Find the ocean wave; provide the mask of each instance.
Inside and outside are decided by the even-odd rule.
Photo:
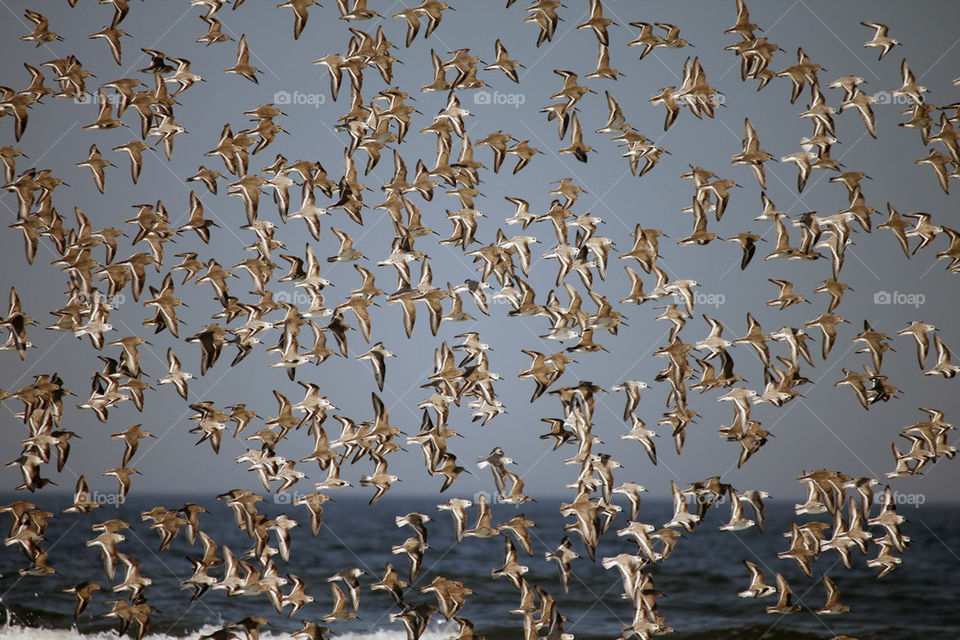
[[[113,629],[98,631],[81,632],[76,627],[65,629],[58,629],[24,626],[13,624],[0,625],[0,640],[117,640],[117,633]],[[406,633],[400,628],[378,629],[366,632],[336,632],[336,640],[406,640]],[[200,629],[183,635],[173,635],[164,633],[148,632],[143,638],[150,640],[177,640],[196,639],[216,631],[222,627],[211,625],[206,625]],[[445,640],[456,633],[457,625],[451,624],[429,628],[422,636],[422,640]],[[260,634],[261,640],[289,640],[290,633],[276,633],[264,631]],[[237,633],[242,637],[242,631]]]
[[[73,618],[39,609],[19,606],[9,607],[0,604],[0,640],[117,640],[117,622],[103,619],[91,621],[80,629],[73,625]],[[788,621],[784,623],[758,624],[754,623],[712,626],[678,629],[667,637],[677,640],[825,640],[837,634],[840,630],[797,628]],[[958,627],[952,624],[948,627],[919,625],[907,627],[880,624],[875,626],[844,630],[849,636],[864,640],[956,640]],[[172,619],[156,619],[145,636],[145,640],[195,640],[221,629],[227,622],[205,624],[199,628],[179,626]],[[407,636],[399,621],[395,626],[368,630],[340,630],[334,625],[332,637],[336,640],[407,640]],[[522,625],[512,626],[495,623],[486,624],[476,619],[477,633],[491,640],[523,640]],[[423,635],[421,640],[446,640],[458,636],[459,624],[436,619]],[[578,640],[604,640],[616,636],[588,626],[570,629]],[[265,627],[260,634],[261,640],[289,640],[292,630],[282,631]],[[238,637],[243,638],[242,630],[237,629]]]
[[[833,635],[767,625],[746,625],[741,627],[717,629],[707,629],[685,633],[679,632],[668,636],[676,640],[753,640],[760,638],[767,640],[825,640]],[[97,631],[80,631],[76,627],[59,629],[8,624],[1,624],[0,629],[0,640],[117,640],[118,636],[114,628]],[[888,627],[883,629],[866,630],[855,635],[860,640],[913,640],[919,637],[935,639],[955,637],[943,629],[928,629],[924,630]],[[336,631],[335,640],[406,640],[406,634],[400,627],[387,629],[382,627],[371,631]],[[206,625],[197,630],[179,635],[151,631],[145,635],[145,640],[194,640],[222,628],[214,625]],[[431,626],[422,636],[422,640],[446,640],[457,635],[458,626],[454,623],[442,623]],[[477,631],[490,639],[503,640],[523,637],[521,629],[499,627]],[[291,634],[267,631],[261,632],[261,640],[289,640]],[[577,633],[577,640],[597,640],[611,636]]]

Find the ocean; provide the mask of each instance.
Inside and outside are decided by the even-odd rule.
[[[401,622],[390,622],[389,613],[398,611],[387,594],[368,590],[390,561],[406,579],[407,557],[390,553],[412,533],[395,527],[394,516],[417,510],[432,517],[422,573],[404,595],[408,603],[435,602],[433,595],[418,592],[437,575],[462,581],[475,592],[458,615],[472,619],[477,633],[491,639],[522,638],[522,619],[507,612],[519,604],[519,594],[506,579],[493,580],[489,573],[503,564],[503,540],[498,537],[455,542],[451,515],[436,510],[437,499],[387,497],[369,508],[360,498],[337,497],[325,505],[322,531],[311,537],[304,507],[259,502],[260,512],[272,517],[283,510],[300,523],[291,532],[292,553],[289,564],[274,556],[281,574],[292,573],[304,579],[315,602],[305,606],[293,619],[277,615],[266,597],[227,597],[223,591],[209,591],[189,606],[190,590],[181,590],[179,582],[192,574],[187,557],[203,553],[199,540],[192,548],[181,531],[167,552],[158,553],[159,535],[140,519],[140,512],[158,505],[174,509],[189,501],[205,505],[209,512],[200,516],[201,529],[238,555],[252,543],[235,525],[230,508],[217,500],[158,495],[101,507],[88,516],[64,514],[50,520],[43,545],[57,574],[41,577],[17,575],[27,560],[10,545],[0,551],[0,640],[114,638],[117,621],[100,617],[110,608],[103,603],[128,594],[111,592],[96,549],[86,547],[92,523],[120,517],[133,525],[118,549],[141,562],[142,574],[154,580],[145,592],[149,603],[159,609],[151,618],[148,638],[198,637],[251,614],[268,618],[264,639],[279,638],[299,629],[303,619],[317,621],[333,607],[326,578],[344,568],[363,568],[359,619],[328,624],[339,638],[348,640],[406,638]],[[788,549],[790,520],[808,521],[816,516],[794,516],[792,505],[769,501],[765,535],[753,528],[735,534],[717,530],[728,518],[728,506],[714,507],[692,534],[686,532],[667,561],[648,568],[659,591],[658,607],[678,639],[760,638],[769,639],[829,638],[839,633],[863,639],[956,639],[960,634],[956,600],[960,590],[960,559],[952,548],[960,538],[960,507],[948,505],[901,506],[898,511],[908,519],[901,528],[912,540],[899,568],[880,580],[855,549],[853,570],[845,570],[833,552],[825,551],[814,565],[813,580],[803,575],[793,561],[777,559],[777,552]],[[614,533],[627,522],[622,512],[601,540],[595,563],[588,559],[576,534],[570,535],[581,558],[574,561],[569,595],[562,593],[555,564],[544,560],[544,552],[555,548],[564,534],[557,499],[517,506],[492,504],[494,525],[521,513],[535,521],[532,558],[520,550],[520,562],[529,567],[526,580],[551,592],[567,621],[564,629],[582,639],[615,638],[631,618],[631,604],[622,597],[619,573],[602,567],[601,558],[635,550],[635,543]],[[764,612],[775,599],[745,600],[736,596],[749,583],[744,558],[762,567],[770,584],[776,571],[785,575],[804,611],[786,617]],[[835,581],[852,612],[838,616],[816,616],[812,612],[826,600],[821,577],[826,572]],[[74,596],[60,589],[88,579],[104,585],[77,622],[73,621]],[[671,517],[671,504],[650,500],[642,504],[639,519],[659,526]],[[70,502],[55,496],[15,495],[4,500],[31,499],[38,507],[57,512]],[[438,613],[424,638],[434,640],[457,633]],[[0,516],[0,527],[8,527],[9,515]],[[120,567],[115,584],[124,578]]]

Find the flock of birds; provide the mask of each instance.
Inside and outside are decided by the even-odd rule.
[[[186,224],[161,202],[137,205],[126,229],[97,225],[76,206],[72,221],[53,204],[65,182],[50,170],[27,165],[17,146],[3,146],[4,189],[17,197],[16,221],[31,265],[41,242],[49,243],[68,284],[66,300],[47,329],[88,338],[103,364],[79,407],[107,423],[110,409],[131,400],[139,411],[168,384],[190,405],[195,433],[218,454],[224,435],[256,444],[235,460],[255,472],[267,494],[314,480],[304,469],[315,464],[325,478],[296,500],[317,535],[329,495],[352,484],[340,476],[341,466],[368,463],[373,470],[359,480],[377,502],[399,478],[389,472],[389,456],[418,444],[427,474],[443,477],[442,493],[468,470],[451,449],[451,409],[465,404],[483,425],[504,413],[487,344],[473,331],[436,346],[418,433],[403,440],[376,391],[370,417],[343,416],[317,383],[299,380],[305,394],[299,402],[275,390],[277,414],[266,419],[244,404],[221,407],[190,395],[184,352],[198,348],[200,377],[217,366],[224,346],[237,347],[232,366],[262,348],[293,381],[303,366],[351,356],[369,363],[381,393],[392,352],[379,340],[362,353],[347,348],[354,328],[368,345],[374,337],[372,306],[399,304],[406,336],[413,335],[418,309],[425,307],[433,336],[442,324],[472,320],[465,303],[488,315],[490,298],[510,304],[503,322],[539,316],[548,324],[543,338],[568,345],[549,355],[529,348],[530,365],[518,377],[534,384],[531,400],[559,401],[560,417],[543,418],[546,439],[579,469],[571,500],[559,506],[569,534],[545,560],[556,562],[565,594],[578,557],[572,535],[590,560],[622,510],[612,496],[628,500],[627,523],[614,532],[636,542],[635,552],[600,559],[605,568],[618,570],[633,615],[621,638],[649,638],[672,630],[659,611],[650,567],[667,560],[682,536],[705,523],[710,507],[726,500],[731,511],[722,531],[763,530],[765,490],[740,490],[714,476],[684,487],[671,482],[674,516],[659,526],[642,521],[642,485],[614,480],[621,462],[599,451],[593,416],[600,386],[564,375],[574,356],[606,350],[597,340],[623,325],[620,307],[662,301],[657,318],[670,324],[669,342],[653,353],[666,362],[655,381],[670,390],[662,419],[679,454],[696,413],[688,404],[688,392],[718,391],[734,412],[719,436],[738,445],[741,467],[766,444],[771,434],[750,413],[760,402],[782,407],[798,397],[814,328],[821,333],[821,359],[828,359],[845,319],[835,314],[849,286],[839,280],[852,234],[872,232],[877,214],[862,191],[863,171],[845,171],[831,155],[837,114],[854,108],[871,136],[877,136],[871,98],[854,75],[821,84],[822,68],[799,48],[796,63],[772,69],[778,46],[760,34],[743,0],[737,0],[728,49],[738,56],[742,81],[758,80],[758,91],[782,77],[792,84],[791,104],[809,93],[804,117],[813,127],[798,151],[778,159],[797,166],[800,192],[816,169],[847,188],[847,205],[829,216],[811,212],[790,218],[767,197],[765,163],[777,161],[746,118],[742,146],[730,163],[748,167],[764,192],[758,221],[773,228],[775,244],[763,260],[830,260],[831,276],[813,290],[830,298],[827,311],[799,326],[767,332],[748,312],[746,335],[727,340],[723,324],[705,314],[709,335],[686,342],[681,334],[695,312],[695,280],[671,278],[658,264],[661,230],[636,224],[629,250],[621,254],[631,289],[610,299],[601,291],[614,241],[602,235],[601,218],[575,209],[582,188],[570,178],[558,179],[545,212],[516,195],[505,196],[513,210],[486,242],[478,238],[482,213],[475,204],[482,173],[516,157],[515,174],[544,153],[501,129],[471,142],[460,96],[493,82],[497,71],[517,83],[524,68],[497,39],[491,65],[464,48],[444,58],[431,49],[433,80],[420,89],[447,93],[446,105],[419,131],[437,138],[433,166],[417,158],[412,181],[400,148],[416,116],[408,92],[395,86],[364,97],[364,77],[376,72],[390,86],[398,48],[389,39],[365,0],[337,0],[341,18],[351,24],[345,50],[316,60],[328,70],[332,100],[349,80],[349,108],[334,127],[347,136],[342,172],[329,175],[320,163],[282,156],[257,172],[249,163],[284,131],[280,106],[266,103],[242,112],[256,124],[236,131],[227,123],[208,156],[216,168],[201,167],[186,180],[194,189],[225,190],[243,201],[249,257],[229,268],[190,251],[165,262],[165,244],[190,231],[209,244],[220,229],[192,190]],[[21,90],[0,86],[0,112],[18,142],[28,130],[28,114],[49,99],[97,100],[98,117],[83,129],[97,132],[132,126],[122,119],[131,108],[139,118],[139,137],[111,150],[130,159],[130,180],[137,184],[151,140],[171,159],[178,135],[177,108],[203,81],[186,58],[144,47],[149,63],[136,74],[91,87],[92,75],[73,54],[27,68],[30,84]],[[264,495],[237,488],[221,495],[252,547],[238,554],[203,531],[204,506],[158,507],[143,513],[167,550],[179,532],[202,545],[183,584],[196,600],[210,590],[240,597],[268,598],[278,612],[293,616],[320,599],[319,587],[277,567],[292,557],[289,533],[299,522],[285,513],[269,519],[256,508]],[[909,543],[889,485],[874,499],[879,480],[819,469],[801,475],[808,497],[795,514],[827,516],[790,526],[788,547],[781,554],[812,578],[816,560],[832,551],[849,570],[856,550],[882,576],[896,569]],[[388,563],[372,583],[361,568],[346,568],[328,577],[333,609],[308,621],[293,637],[320,640],[331,623],[356,618],[363,589],[388,592],[410,640],[419,639],[436,613],[459,624],[455,639],[476,638],[473,621],[458,614],[474,592],[463,582],[438,575],[415,594],[433,515],[413,512],[395,519],[413,534],[391,552],[410,561],[406,575]],[[451,514],[457,539],[503,537],[504,563],[490,572],[514,585],[526,638],[572,639],[553,594],[527,580],[521,552],[532,556],[531,521],[522,514],[495,525],[490,501],[482,494],[476,503],[457,497],[437,506]],[[44,469],[64,470],[75,433],[60,426],[70,391],[54,372],[0,398],[19,402],[27,436],[13,465],[23,474],[19,489],[35,493],[51,483]],[[108,585],[87,581],[63,589],[77,595],[76,617],[103,591],[114,594],[103,614],[143,637],[155,608],[148,603],[151,581],[123,544],[127,521],[109,519],[92,525]],[[904,59],[896,95],[908,101],[901,126],[916,129],[929,154],[915,162],[931,166],[944,192],[960,173],[960,104],[932,105]],[[692,232],[679,245],[705,245],[719,238],[740,246],[742,270],[755,258],[763,232],[747,230],[723,239],[708,228],[723,217],[737,182],[690,165]],[[953,427],[940,410],[924,407],[925,419],[903,429],[906,452],[893,443],[894,479],[911,476],[957,449],[946,440]],[[185,343],[167,351],[168,371],[149,382],[141,366],[142,335],[123,336],[110,324],[111,300],[127,291],[149,311],[143,325]],[[908,259],[944,236],[949,244],[935,255],[960,273],[960,233],[923,213],[901,213],[888,203],[886,220],[874,226],[893,234]],[[50,512],[22,499],[0,508],[12,518],[6,542],[28,561],[19,573],[58,581],[43,544]],[[892,339],[866,323],[852,339],[871,360],[833,383],[849,387],[865,410],[898,392],[881,369]],[[571,70],[555,69],[563,84],[541,111],[556,125],[563,153],[587,163],[590,153],[577,104],[591,89]],[[649,98],[666,109],[665,131],[686,107],[698,119],[723,103],[696,56],[683,64],[682,82]],[[630,125],[612,91],[606,91],[609,119],[595,131],[619,144],[633,174],[644,177],[668,150]],[[345,225],[361,225],[369,208],[389,214],[395,234],[375,265],[397,276],[395,292],[383,292]],[[919,319],[896,334],[915,343],[923,375],[954,377],[959,370],[936,327]],[[789,615],[802,609],[781,573],[769,585],[761,569],[747,559],[742,598],[777,597],[766,612]],[[434,241],[474,260],[478,274],[462,283],[436,287],[424,243]],[[532,500],[506,452],[498,446],[476,466],[491,469],[498,503],[521,505]],[[657,464],[655,433],[638,414],[646,382],[628,379],[610,390],[624,393],[626,433]],[[303,223],[312,239],[320,239],[322,220],[347,216],[328,229],[341,241],[336,255],[318,257],[309,241],[300,255],[274,237],[279,225]],[[183,333],[176,290],[191,283],[211,286],[216,306],[208,324]],[[28,357],[35,324],[13,287],[1,325],[9,333],[1,348]],[[598,44],[597,68],[585,78],[615,80],[623,74],[610,66],[610,34],[602,0],[590,0],[588,19],[576,28],[592,32]],[[427,0],[392,16],[406,24],[406,46],[438,29],[451,5]],[[633,22],[641,60],[655,50],[693,47],[673,24]],[[148,432],[139,423],[111,435],[126,446],[120,465],[103,473],[116,478],[121,500],[137,481],[131,462]],[[534,0],[524,20],[537,26],[537,47],[554,38],[564,5],[557,0]],[[113,20],[90,38],[105,40],[117,65],[122,62],[128,0],[100,0],[113,6]],[[225,0],[191,0],[209,29],[196,42],[226,47],[232,39],[217,16]],[[378,204],[366,198],[359,163],[367,176],[389,148],[395,168]],[[763,366],[764,389],[745,387],[729,350],[745,344]],[[327,307],[323,290],[344,267],[323,268],[327,263],[351,263],[360,281],[346,298]],[[117,166],[94,143],[77,166],[88,168],[101,194]],[[251,615],[203,638],[255,640],[267,619]],[[65,40],[42,13],[25,11],[34,29],[21,39],[44,47]],[[80,475],[73,504],[57,517],[96,516],[97,503]],[[531,269],[544,270],[549,259],[557,260],[556,291],[540,296],[529,283]],[[286,435],[303,427],[314,439],[314,450],[304,457],[284,458]],[[781,309],[809,301],[787,280],[770,279],[778,293],[766,303]],[[276,6],[294,12],[294,39],[308,27],[315,0],[289,0]],[[429,228],[445,219],[427,208],[440,188],[460,204],[446,213],[449,237]],[[241,34],[233,74],[258,83],[249,42]],[[899,44],[882,24],[865,22],[881,60]],[[823,573],[826,600],[817,615],[847,613],[834,580]],[[291,283],[309,296],[308,306],[275,300],[270,282]],[[252,282],[251,299],[230,286],[243,270]],[[556,245],[536,257],[531,250],[553,231]],[[277,216],[260,207],[263,194],[272,194]],[[492,150],[492,167],[477,158],[481,146]],[[822,91],[843,91],[838,110]],[[586,308],[572,272],[596,308]],[[513,226],[543,234],[507,236]],[[341,431],[331,439],[329,416]]]

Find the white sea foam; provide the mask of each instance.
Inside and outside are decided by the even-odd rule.
[[[114,630],[89,633],[82,633],[75,629],[47,629],[3,624],[0,628],[0,640],[117,640],[117,634]],[[392,629],[379,629],[367,632],[338,632],[335,637],[338,640],[406,640],[406,633],[399,627]],[[181,636],[149,632],[144,638],[151,640],[178,640],[195,639],[215,631],[221,627],[208,625],[193,633]],[[457,625],[433,626],[422,636],[422,640],[445,640],[456,633]],[[265,632],[261,634],[261,640],[289,640],[289,634]]]

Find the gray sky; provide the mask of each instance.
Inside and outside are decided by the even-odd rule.
[[[760,211],[760,190],[748,167],[731,165],[749,116],[765,148],[778,158],[796,152],[812,126],[800,118],[809,94],[790,105],[790,81],[779,77],[761,92],[739,79],[738,58],[722,48],[738,39],[721,32],[735,21],[734,2],[608,2],[612,64],[626,75],[617,81],[582,79],[595,68],[596,38],[574,27],[585,19],[587,2],[569,1],[554,42],[535,47],[537,28],[524,22],[524,3],[456,2],[431,38],[404,49],[404,22],[389,18],[354,25],[372,33],[380,24],[398,48],[393,84],[411,93],[420,112],[400,149],[411,171],[419,157],[433,167],[434,137],[420,134],[447,97],[416,90],[433,79],[429,52],[467,47],[490,63],[498,36],[524,68],[519,86],[494,71],[479,74],[502,104],[476,104],[473,91],[459,91],[473,141],[499,128],[545,152],[515,177],[509,158],[499,176],[485,170],[477,207],[485,213],[477,237],[485,245],[512,210],[504,195],[527,198],[535,212],[546,212],[552,181],[568,176],[586,190],[573,209],[605,220],[598,233],[616,240],[619,252],[628,251],[635,223],[664,230],[660,264],[675,278],[691,278],[723,305],[700,304],[681,337],[691,344],[707,335],[704,312],[726,324],[728,339],[744,335],[750,310],[768,332],[802,324],[826,309],[828,298],[811,290],[830,275],[829,262],[761,261],[773,244],[762,245],[754,262],[741,273],[737,246],[718,240],[705,247],[678,247],[675,240],[689,234],[691,183],[679,177],[692,163],[739,182],[727,212],[710,230],[727,237],[748,229],[772,239],[771,224],[752,220]],[[177,137],[172,161],[150,151],[138,186],[131,183],[126,158],[109,150],[138,136],[139,123],[132,110],[123,118],[132,128],[97,133],[80,128],[96,119],[96,106],[49,97],[31,109],[20,167],[48,168],[72,186],[56,190],[55,204],[71,226],[73,205],[82,208],[94,225],[124,228],[119,260],[145,247],[131,247],[133,204],[163,200],[174,222],[184,223],[191,186],[220,226],[208,247],[188,233],[166,246],[165,270],[174,264],[173,253],[196,251],[228,268],[248,257],[242,201],[227,195],[224,181],[217,197],[185,181],[201,163],[225,173],[218,159],[205,157],[228,121],[236,131],[248,125],[243,113],[285,92],[294,98],[277,122],[290,132],[251,160],[252,171],[270,164],[275,154],[321,162],[334,180],[340,175],[346,136],[331,127],[350,106],[346,81],[336,104],[329,97],[327,72],[312,60],[345,49],[350,35],[331,1],[313,9],[302,37],[293,41],[291,11],[254,1],[219,14],[228,33],[247,36],[255,65],[263,69],[259,85],[221,72],[235,63],[236,43],[204,47],[194,42],[206,27],[186,1],[134,3],[124,23],[123,64],[116,66],[104,42],[86,38],[111,20],[112,8],[84,2],[76,9],[54,2],[43,9],[64,40],[36,48],[18,37],[30,31],[22,11],[36,3],[6,2],[0,28],[0,84],[20,89],[29,81],[23,67],[74,53],[94,75],[87,87],[126,76],[153,81],[136,70],[148,65],[140,46],[190,59],[204,80],[179,96],[175,119],[190,133]],[[621,440],[623,394],[601,396],[593,430],[625,468],[616,479],[638,481],[666,499],[671,479],[684,485],[717,473],[740,489],[765,488],[776,498],[800,498],[797,474],[820,466],[856,476],[881,476],[894,468],[890,447],[902,427],[923,418],[917,407],[933,406],[957,417],[956,381],[920,375],[910,339],[895,338],[882,368],[901,396],[864,412],[848,389],[833,387],[843,367],[860,370],[870,359],[850,342],[865,318],[890,336],[916,318],[935,324],[946,344],[958,349],[956,280],[935,259],[946,238],[907,261],[890,232],[856,233],[840,278],[852,287],[837,312],[848,320],[828,361],[819,360],[819,339],[810,345],[817,365],[802,372],[815,383],[782,409],[759,404],[752,415],[777,436],[738,471],[738,445],[721,440],[715,429],[730,422],[731,407],[715,402],[716,392],[689,397],[699,415],[678,458],[665,428],[657,443],[661,463],[654,468],[637,443]],[[13,352],[0,353],[0,387],[15,391],[37,374],[58,371],[74,393],[62,425],[79,433],[66,471],[45,471],[65,491],[84,473],[94,490],[111,491],[115,484],[100,473],[119,464],[124,447],[107,436],[138,422],[161,438],[141,443],[133,492],[218,492],[237,487],[257,488],[256,478],[232,461],[249,443],[226,438],[217,458],[206,443],[195,448],[187,406],[168,385],[148,392],[144,414],[128,403],[111,410],[107,425],[72,404],[86,400],[91,374],[101,366],[89,341],[43,329],[63,302],[66,277],[49,263],[57,254],[45,239],[32,266],[25,264],[19,231],[0,233],[4,258],[0,287],[17,286],[26,312],[39,320],[28,332],[35,346],[22,364]],[[579,470],[561,463],[571,450],[551,451],[539,418],[562,415],[559,401],[549,396],[529,404],[533,384],[515,377],[529,362],[520,349],[555,352],[557,344],[538,338],[549,328],[544,318],[507,318],[507,305],[492,305],[490,318],[464,303],[477,322],[443,324],[434,339],[423,312],[410,341],[402,332],[399,308],[380,299],[372,330],[398,357],[388,361],[385,400],[394,425],[414,434],[435,347],[473,329],[491,346],[490,368],[505,378],[494,386],[507,411],[484,427],[470,423],[466,406],[454,410],[449,425],[468,437],[450,441],[450,451],[469,462],[499,444],[518,462],[530,496],[559,495]],[[798,2],[753,2],[750,15],[781,48],[771,67],[779,70],[794,63],[798,45],[826,70],[818,74],[830,105],[838,109],[842,94],[824,86],[840,75],[862,75],[867,93],[896,90],[903,56],[936,105],[957,101],[957,10],[935,3],[863,2]],[[835,115],[839,142],[832,151],[848,170],[866,171],[865,196],[882,223],[888,201],[902,212],[926,211],[947,225],[956,206],[938,187],[931,168],[914,164],[927,154],[916,130],[899,127],[901,104],[875,104],[879,140],[870,139],[854,112]],[[620,308],[630,326],[596,338],[611,352],[579,356],[559,385],[591,380],[608,388],[628,377],[650,382],[665,363],[650,353],[666,343],[667,329],[651,303]],[[277,413],[272,388],[297,401],[303,394],[260,350],[231,370],[232,346],[213,369],[190,385],[190,401],[211,400],[219,407],[244,401],[266,419]],[[331,224],[351,232],[384,290],[394,289],[393,269],[371,265],[388,254],[392,227],[371,205],[383,200],[377,188],[392,177],[391,152],[362,181],[370,186],[362,229],[338,212],[323,220],[321,240],[311,244],[320,258],[337,252]],[[342,413],[361,421],[372,416],[370,393],[376,388],[368,366],[352,358],[367,349],[358,332],[351,332],[350,356],[300,368],[296,379],[317,382]],[[149,381],[165,375],[165,350],[172,344],[187,370],[199,375],[199,347],[183,343],[219,309],[209,285],[178,285],[175,293],[185,301],[180,342],[162,332],[141,353]],[[687,110],[664,135],[663,109],[647,100],[665,86],[678,85],[685,57],[699,55],[708,79],[726,98],[715,119],[698,120]],[[586,165],[555,152],[565,145],[540,110],[562,83],[552,69],[571,69],[594,91],[579,104],[586,143],[595,148]],[[827,216],[848,206],[845,190],[817,171],[799,196],[794,165],[770,162],[767,192],[780,209],[792,215],[813,209]],[[635,179],[611,138],[592,132],[606,121],[605,89],[615,94],[632,126],[670,151],[646,177]],[[673,22],[696,48],[658,50],[643,60],[625,44],[637,34],[628,21]],[[457,247],[438,245],[434,235],[416,246],[429,254],[438,287],[476,276],[470,261]],[[943,459],[922,477],[891,483],[900,492],[925,494],[928,501],[957,499],[951,487],[960,476],[954,463]],[[392,492],[437,492],[441,479],[427,476],[418,450],[390,457],[390,469],[404,480]],[[125,291],[127,302],[112,313],[113,338],[147,331],[140,323],[152,315]],[[349,264],[324,265],[327,306],[343,300],[359,279]],[[902,44],[881,61],[860,45],[872,36],[860,20],[883,21]],[[76,167],[93,142],[117,167],[108,167],[106,196],[97,193],[87,168]],[[789,278],[811,302],[780,311],[765,305],[777,290],[766,278]],[[13,415],[21,403],[7,400],[0,449],[14,459],[26,430]],[[429,204],[414,196],[427,224],[449,236],[444,210],[460,206],[440,190]],[[595,288],[615,302],[629,290],[622,262],[611,256],[608,278]],[[747,346],[729,351],[751,387],[762,390],[762,367]],[[652,428],[665,409],[666,384],[646,392],[638,412]],[[302,254],[307,235],[301,222],[291,221],[277,231],[288,252]],[[553,284],[557,265],[545,259],[530,274],[540,302]],[[461,476],[451,492],[465,495],[492,487],[490,476],[475,469],[476,476]],[[306,433],[293,433],[278,448],[279,454],[295,460],[311,447]],[[873,304],[879,291],[923,295],[924,305]],[[553,230],[542,222],[528,229],[542,240],[537,255],[553,246]],[[372,68],[364,74],[365,101],[386,86]],[[249,277],[238,273],[230,293],[253,302]],[[260,217],[280,223],[269,196],[261,199]],[[375,0],[370,7],[389,17],[403,5]],[[0,119],[3,144],[13,144],[12,118]],[[20,481],[14,469],[1,468],[0,479],[10,489]],[[4,192],[0,204],[15,220],[16,197]],[[342,470],[354,484],[369,463]],[[314,481],[324,477],[313,467],[297,465]],[[492,166],[491,151],[478,148],[476,157]],[[331,419],[325,426],[333,438],[340,427]],[[150,271],[149,284],[158,285],[163,275]],[[569,282],[587,296],[574,275]],[[274,281],[275,291],[294,291]]]

